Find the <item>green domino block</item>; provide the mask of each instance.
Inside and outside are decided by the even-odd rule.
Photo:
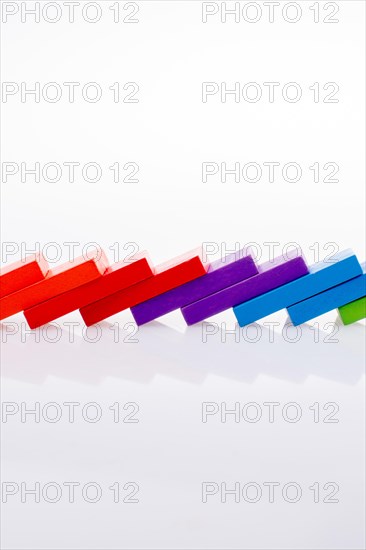
[[[366,318],[366,296],[338,308],[339,313],[341,318],[344,325],[348,325],[358,321],[362,319]]]

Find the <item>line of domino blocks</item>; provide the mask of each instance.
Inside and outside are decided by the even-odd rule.
[[[292,322],[295,326],[304,323],[329,311],[343,306],[364,296],[365,296],[366,280],[365,264],[360,275],[318,294],[314,295],[287,308],[287,310]]]
[[[132,315],[138,325],[142,325],[177,309],[181,309],[191,303],[207,297],[257,274],[258,270],[251,256],[245,256],[243,249],[213,262],[209,267],[206,274],[183,285],[166,292],[139,304],[131,308]]]
[[[81,308],[80,312],[86,325],[90,326],[124,310],[132,307],[171,290],[206,274],[209,267],[208,261],[203,262],[203,253],[202,249],[197,249],[156,267],[154,276],[148,278],[141,282],[112,294]]]
[[[71,312],[82,308],[90,304],[122,290],[133,286],[155,274],[154,268],[149,257],[146,252],[142,252],[134,257],[133,261],[130,263],[119,262],[107,267],[103,275],[92,281],[72,289],[65,293],[56,295],[46,302],[41,302],[28,309],[25,310],[24,314],[28,323],[31,328],[35,328],[55,320]]]
[[[303,308],[305,303],[308,299],[318,300],[315,295],[323,296],[328,290],[349,280],[362,275],[362,269],[356,257],[350,249],[334,255],[332,263],[321,262],[309,267],[309,273],[280,287],[234,307],[234,312],[240,326],[245,326],[278,311],[286,308],[294,325],[299,324],[296,312]],[[305,322],[318,316],[317,311],[309,309],[309,314],[300,322]],[[324,313],[343,305],[337,301],[334,308],[325,309]]]
[[[46,303],[56,295],[61,295],[84,284],[94,281],[104,274],[108,265],[108,261],[103,252],[92,251],[91,258],[86,260],[82,257],[78,257],[74,261],[65,263],[53,270],[49,270],[45,273],[43,278],[35,283],[3,296],[0,300],[0,315],[2,319],[25,310],[31,309],[41,303]],[[2,278],[1,274],[0,283]]]
[[[365,318],[366,266],[361,266],[352,250],[346,250],[334,256],[331,262],[321,262],[308,267],[304,258],[298,250],[287,256],[257,265],[251,255],[241,250],[209,264],[203,257],[202,249],[198,248],[161,265],[154,267],[147,253],[142,252],[133,257],[128,263],[122,262],[111,265],[102,250],[96,250],[85,259],[81,257],[51,270],[42,256],[34,255],[26,260],[12,264],[0,270],[0,320],[23,311],[30,328],[35,329],[78,309],[86,325],[90,326],[126,309],[130,309],[137,324],[142,325],[180,308],[187,325],[192,325],[228,309],[232,309],[240,326],[250,324],[282,309],[286,309],[294,326],[303,323],[336,308],[344,324],[349,324]]]

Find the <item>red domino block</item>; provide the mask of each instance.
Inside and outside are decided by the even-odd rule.
[[[119,312],[143,302],[206,274],[209,264],[202,260],[202,249],[198,248],[172,260],[156,267],[156,275],[142,282],[121,291],[115,293],[80,309],[80,312],[87,326],[90,326]]]
[[[31,329],[41,326],[80,308],[105,297],[122,289],[129,287],[154,275],[154,269],[146,252],[141,252],[133,257],[129,263],[120,262],[112,265],[105,271],[104,275],[96,280],[54,297],[23,312]]]
[[[43,280],[4,297],[0,299],[0,320],[32,307],[53,297],[91,281],[102,276],[108,266],[108,261],[104,252],[95,250],[88,259],[81,257],[61,265],[49,272]]]
[[[49,267],[47,262],[41,254],[34,254],[23,261],[23,260],[11,264],[0,269],[0,298],[1,298],[38,282],[45,278],[49,270]]]

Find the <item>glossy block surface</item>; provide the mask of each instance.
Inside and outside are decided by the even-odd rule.
[[[258,266],[259,273],[248,279],[238,283],[187,306],[182,308],[182,313],[188,325],[194,324],[241,303],[305,275],[308,273],[308,268],[302,256],[297,256],[296,253],[288,259],[281,256],[263,264]]]
[[[147,280],[115,293],[80,309],[80,312],[87,326],[94,324],[119,312],[143,302],[203,275],[207,272],[209,264],[202,259],[202,249],[200,248],[194,250],[156,267],[155,275]]]
[[[245,326],[284,308],[315,295],[337,285],[362,274],[362,268],[355,255],[351,250],[347,250],[335,255],[332,259],[332,263],[326,262],[320,262],[311,266],[307,275],[245,302],[234,307],[234,313],[240,326]]]
[[[130,263],[119,262],[107,268],[103,276],[87,284],[85,284],[26,310],[24,314],[28,323],[31,328],[35,328],[43,325],[91,303],[101,299],[122,289],[129,287],[154,275],[154,269],[148,256],[144,251],[131,259]]]
[[[344,325],[348,325],[358,321],[366,318],[366,296],[359,299],[340,307],[338,311],[339,311],[340,316]]]
[[[366,281],[365,264],[362,264],[363,274],[342,284],[336,286],[326,291],[316,295],[306,300],[302,301],[287,308],[287,310],[292,322],[295,326],[304,323],[321,315],[345,305],[366,295]]]
[[[48,263],[43,256],[39,254],[35,254],[22,261],[15,262],[0,269],[0,298],[18,291],[26,287],[34,284],[44,279],[50,269]]]
[[[241,250],[236,253],[230,254],[211,263],[206,274],[196,279],[153,298],[131,308],[131,311],[137,324],[142,325],[170,312],[210,295],[258,273],[258,269],[250,255],[244,256],[244,251]]]
[[[4,297],[0,301],[0,319],[6,318],[12,315],[32,307],[66,291],[87,283],[103,275],[108,265],[108,261],[102,251],[90,252],[87,259],[81,256],[69,262],[63,264],[48,272],[46,277],[39,282]]]

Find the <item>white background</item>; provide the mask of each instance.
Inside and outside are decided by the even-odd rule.
[[[92,25],[83,18],[81,1],[72,24],[65,4],[59,2],[60,22],[21,20],[22,4],[34,8],[34,2],[15,2],[20,11],[2,23],[2,82],[26,83],[28,88],[56,81],[64,95],[56,104],[28,96],[22,103],[20,93],[2,99],[2,162],[28,165],[73,162],[97,162],[104,172],[99,182],[84,181],[78,168],[75,182],[68,181],[66,167],[59,182],[21,180],[20,172],[2,182],[2,235],[4,264],[19,258],[24,252],[38,247],[59,261],[68,259],[67,243],[74,242],[77,256],[90,241],[103,246],[112,261],[138,248],[148,249],[156,264],[209,241],[217,253],[256,242],[262,260],[269,258],[271,241],[279,254],[287,243],[298,242],[310,264],[349,246],[364,260],[364,34],[365,4],[361,1],[319,2],[320,23],[314,23],[314,2],[300,1],[301,20],[291,24],[282,17],[284,2],[276,10],[273,24],[268,21],[268,7],[257,1],[263,15],[256,24],[231,17],[223,24],[218,13],[203,23],[201,2],[138,1],[137,23],[122,23],[131,8],[120,2],[121,21],[113,23],[112,1],[99,2],[102,18]],[[256,343],[254,331],[225,338],[225,328],[235,328],[232,311],[215,317],[217,332],[204,339],[208,324],[186,329],[178,311],[128,337],[132,318],[128,311],[102,324],[99,341],[92,344],[93,330],[85,334],[77,312],[59,321],[58,328],[27,335],[21,314],[2,323],[2,400],[28,406],[57,402],[63,417],[55,423],[14,414],[1,422],[3,459],[2,480],[19,484],[19,492],[2,505],[2,547],[11,549],[192,548],[298,549],[364,549],[363,484],[364,415],[364,322],[348,327],[335,325],[336,311],[303,326],[295,343],[293,329],[282,331],[287,319],[283,311],[259,323]],[[98,483],[103,491],[99,503],[87,503],[78,492],[72,504],[65,489],[58,503],[36,502],[31,495],[22,504],[20,483]],[[232,176],[223,184],[217,175],[202,182],[202,162],[257,163],[263,167],[262,179],[258,182],[234,181]],[[220,100],[220,93],[202,101],[202,82],[259,83],[264,94],[259,102]],[[235,484],[258,483],[264,492],[258,503],[236,502],[232,494],[224,504],[217,493],[202,503],[202,482]],[[215,415],[202,423],[202,402],[226,403],[228,408],[255,401],[263,416],[256,423]],[[64,402],[98,402],[103,418],[97,423],[86,422],[79,412],[70,424]],[[303,173],[299,182],[284,182],[279,171],[270,184],[263,162],[298,163]],[[134,482],[139,484],[138,503],[114,503],[110,485]],[[114,422],[110,407],[114,403],[137,402],[139,423]],[[115,163],[138,163],[138,183],[114,182],[109,167]],[[137,82],[139,103],[114,103],[110,85]],[[314,180],[310,165],[335,163],[340,167],[334,183]],[[79,90],[88,82],[98,82],[103,92],[100,102],[84,101]],[[293,481],[303,488],[299,503],[290,503],[282,498],[282,486]],[[296,104],[284,100],[280,91],[289,82],[297,82],[303,93]],[[281,411],[288,402],[296,402],[303,412],[298,422],[285,421]],[[337,103],[324,103],[324,84],[338,83]],[[324,503],[327,482],[338,484],[337,503]],[[328,402],[338,405],[337,423],[324,422]],[[74,103],[69,103],[64,82],[79,82]],[[279,402],[274,423],[269,422],[265,402]],[[271,504],[264,482],[281,483]],[[263,82],[279,82],[272,104]],[[315,503],[310,486],[319,481],[321,502]],[[314,102],[313,83],[320,84],[320,102]],[[314,422],[313,403],[319,402],[320,422]],[[337,6],[336,23],[323,22]],[[265,321],[276,322],[274,341]],[[78,322],[72,340],[69,321]]]

